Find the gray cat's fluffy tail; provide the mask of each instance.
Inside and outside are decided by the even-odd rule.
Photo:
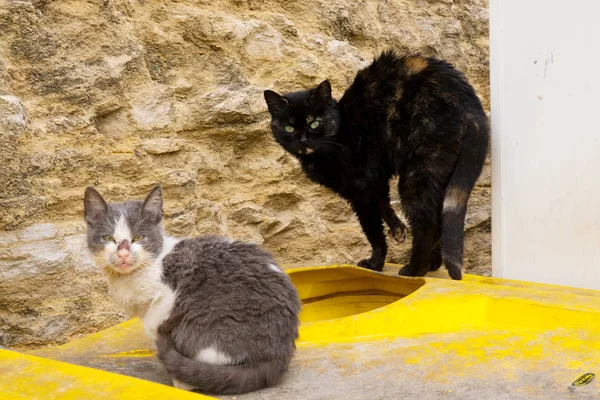
[[[202,392],[213,394],[237,394],[249,392],[276,385],[288,368],[289,359],[273,360],[264,361],[252,364],[228,365],[221,365],[205,364],[193,359],[187,358],[178,352],[172,339],[168,327],[159,330],[159,336],[156,343],[158,352],[158,358],[164,363],[169,374],[178,380],[193,387]]]

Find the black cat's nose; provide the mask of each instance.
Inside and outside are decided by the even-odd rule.
[[[302,135],[300,138],[300,142],[304,144],[305,143],[306,143],[308,139],[306,135]]]

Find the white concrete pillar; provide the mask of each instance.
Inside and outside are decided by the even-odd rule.
[[[499,277],[596,289],[600,289],[600,22],[600,0],[490,0],[491,90],[493,194],[492,200],[493,262],[493,275]]]

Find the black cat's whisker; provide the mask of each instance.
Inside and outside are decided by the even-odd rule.
[[[342,155],[350,151],[345,147],[337,143],[331,142],[322,142],[319,148],[323,153],[331,157],[334,157]]]
[[[327,145],[337,149],[344,153],[350,151],[347,147],[340,143],[330,140],[324,140],[321,142],[323,145]]]

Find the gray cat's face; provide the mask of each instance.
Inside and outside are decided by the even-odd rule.
[[[150,193],[145,201],[128,201],[121,203],[106,203],[100,194],[92,186],[86,189],[84,199],[84,213],[87,226],[87,237],[88,247],[94,258],[97,266],[101,267],[106,273],[128,274],[137,269],[151,265],[161,252],[163,243],[162,214],[162,192],[160,186],[156,186]]]

